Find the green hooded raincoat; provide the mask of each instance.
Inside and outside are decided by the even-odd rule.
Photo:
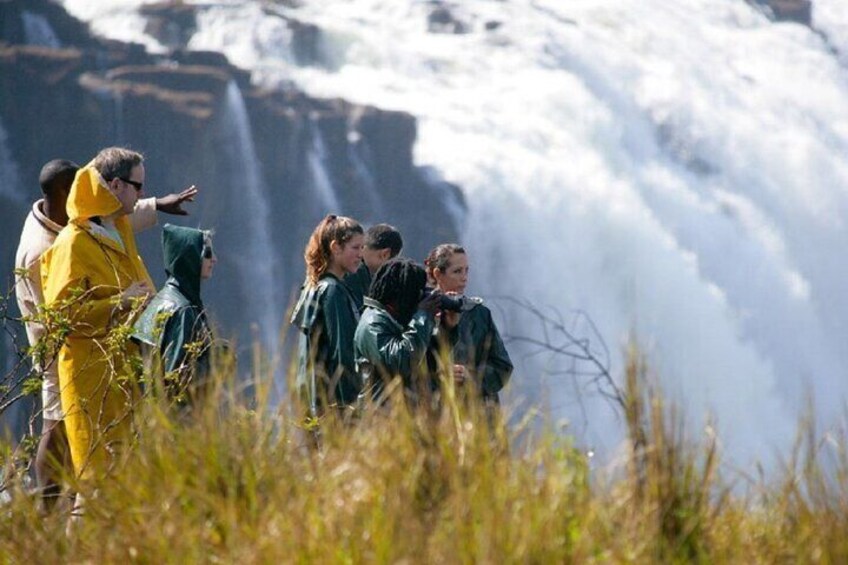
[[[163,228],[162,240],[165,269],[169,277],[163,287],[146,308],[135,325],[133,337],[155,350],[158,354],[168,393],[172,397],[196,388],[207,380],[209,369],[209,354],[212,338],[200,294],[204,231],[197,229],[166,224]]]
[[[355,403],[361,390],[361,381],[355,370],[353,346],[353,338],[359,318],[359,311],[349,290],[341,280],[329,273],[325,273],[315,285],[305,285],[293,313],[291,321],[299,330],[298,368],[296,384],[298,390],[307,403],[313,416],[321,415],[325,406],[345,407]]]
[[[379,301],[365,297],[364,302],[366,308],[357,327],[354,339],[355,356],[361,372],[367,376],[373,397],[378,398],[386,383],[397,376],[402,378],[406,392],[414,398],[423,392],[433,392],[436,383],[427,377],[427,372],[423,362],[435,323],[433,315],[418,310],[406,328],[400,325],[383,306]],[[420,380],[422,375],[426,378],[426,383]]]
[[[453,345],[452,351],[454,363],[464,365],[470,369],[472,378],[482,394],[483,399],[499,404],[498,392],[509,382],[513,369],[513,365],[488,308],[482,304],[478,304],[468,311],[462,313],[459,324],[450,332],[450,341]]]
[[[344,278],[344,283],[348,288],[355,303],[360,313],[364,311],[364,299],[369,293],[370,285],[372,280],[372,276],[366,264],[363,261],[355,273],[346,274]]]

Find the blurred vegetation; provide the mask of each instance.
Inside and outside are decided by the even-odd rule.
[[[68,487],[86,495],[85,515],[72,521],[70,497],[45,514],[26,476],[34,439],[0,449],[5,501],[0,506],[0,563],[117,562],[168,563],[202,562],[583,563],[848,563],[848,443],[843,432],[817,437],[811,416],[802,420],[796,446],[769,480],[738,475],[722,467],[719,441],[709,427],[695,438],[687,435],[680,412],[665,402],[636,346],[624,354],[626,363],[616,399],[627,438],[616,457],[599,469],[561,431],[531,410],[509,428],[446,381],[439,412],[410,412],[396,390],[388,407],[367,407],[343,418],[327,417],[320,423],[321,447],[316,449],[302,423],[302,408],[292,401],[271,410],[270,371],[257,371],[249,387],[238,380],[232,359],[219,359],[211,390],[188,412],[152,395],[142,399],[136,408],[137,438],[105,481],[79,484],[67,475]]]

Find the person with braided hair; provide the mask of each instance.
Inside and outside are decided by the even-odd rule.
[[[328,215],[319,224],[312,233],[304,253],[307,278],[290,321],[299,329],[298,365],[296,388],[306,403],[311,417],[317,418],[323,415],[329,407],[344,409],[354,405],[362,388],[355,367],[353,348],[354,333],[359,319],[359,310],[343,279],[346,273],[354,273],[360,266],[364,232],[360,224],[349,217]]]
[[[402,379],[407,397],[413,404],[420,403],[437,389],[438,383],[429,378],[423,361],[435,323],[435,314],[439,304],[439,293],[424,293],[427,277],[424,268],[410,260],[396,258],[385,263],[376,273],[369,290],[369,296],[364,298],[365,310],[358,324],[354,339],[354,347],[357,365],[372,398],[379,401],[387,383],[398,376]]]

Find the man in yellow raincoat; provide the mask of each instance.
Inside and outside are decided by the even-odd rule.
[[[129,322],[134,309],[150,297],[154,291],[153,284],[139,255],[128,217],[142,192],[145,175],[142,155],[120,148],[108,148],[101,151],[90,164],[77,172],[67,200],[68,224],[58,235],[54,244],[42,257],[42,282],[46,305],[67,318],[66,335],[57,358],[61,399],[74,470],[79,479],[99,477],[107,470],[116,451],[130,438],[133,407],[139,396],[130,361],[137,351],[134,344],[114,330]]]

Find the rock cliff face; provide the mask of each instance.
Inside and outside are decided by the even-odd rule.
[[[15,173],[17,187],[0,190],[0,238],[3,242],[0,272],[4,281],[11,281],[14,250],[29,203],[39,197],[37,178],[41,165],[52,158],[68,158],[84,164],[103,146],[126,145],[145,153],[148,195],[162,195],[195,183],[202,192],[188,219],[159,218],[163,220],[215,229],[219,263],[216,275],[204,291],[206,301],[224,330],[248,342],[252,313],[261,314],[268,304],[251,309],[245,305],[257,302],[258,288],[270,289],[278,312],[267,318],[278,325],[303,276],[302,249],[314,225],[328,212],[350,215],[366,223],[388,221],[403,230],[408,255],[420,259],[432,245],[457,238],[458,229],[446,203],[463,200],[457,188],[435,180],[412,161],[417,124],[412,115],[353,105],[343,100],[313,99],[291,86],[268,91],[251,86],[249,74],[231,65],[222,54],[186,51],[183,46],[194,25],[194,12],[177,2],[147,7],[148,31],[174,50],[164,55],[149,55],[142,46],[103,40],[91,35],[87,27],[48,0],[13,0],[0,3],[0,122],[11,157],[0,163],[0,180]],[[157,283],[164,280],[157,230],[139,236],[142,253]],[[315,56],[315,30],[294,21],[295,54],[306,61]],[[267,269],[257,268],[256,261],[267,263]]]
[[[772,17],[777,21],[786,21],[798,23],[809,26],[812,25],[812,0],[754,0],[759,4],[766,6],[769,10]]]

